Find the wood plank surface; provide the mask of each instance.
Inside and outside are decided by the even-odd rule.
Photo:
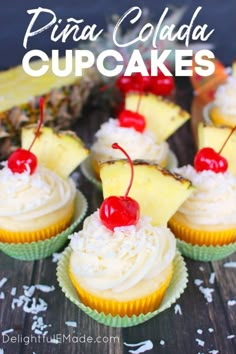
[[[56,281],[56,265],[52,257],[34,262],[17,261],[1,253],[0,258],[0,282],[5,276],[8,280],[0,289],[0,294],[6,298],[0,298],[0,349],[4,350],[4,354],[32,354],[51,353],[118,354],[136,352],[138,346],[129,347],[124,343],[133,344],[149,340],[153,343],[153,348],[146,353],[177,354],[192,354],[209,353],[232,354],[236,353],[236,316],[236,268],[230,268],[223,266],[229,262],[236,262],[236,254],[218,262],[198,262],[186,259],[189,275],[188,287],[175,305],[152,319],[138,326],[124,329],[112,328],[97,323],[81,311],[65,297]],[[192,122],[188,122],[169,139],[170,145],[177,155],[180,165],[192,163],[195,151],[192,129]],[[109,111],[97,103],[93,103],[84,113],[83,117],[76,126],[76,132],[90,145],[95,132],[99,127],[100,123],[109,117]],[[46,292],[36,288],[33,296],[36,300],[43,299],[48,305],[47,311],[43,311],[37,314],[25,313],[22,306],[12,309],[13,298],[18,298],[24,293],[23,284],[28,286],[40,284],[56,287],[52,291]],[[89,201],[89,214],[99,206],[102,199],[101,192],[84,178],[79,171],[77,183]],[[190,110],[192,101],[192,91],[187,79],[178,81],[178,89],[176,93],[176,101],[184,108]],[[199,288],[199,281],[203,287],[212,289],[212,302],[207,301]],[[43,343],[42,336],[37,337],[35,333],[37,329],[37,321],[43,321],[45,334]],[[9,341],[4,343],[6,336],[1,336],[2,331],[14,329],[8,333]],[[77,327],[68,326],[68,321],[76,322]],[[22,339],[30,338],[30,343],[26,345]],[[11,290],[16,286],[16,295],[11,295]],[[15,343],[9,342],[14,336],[18,338]]]

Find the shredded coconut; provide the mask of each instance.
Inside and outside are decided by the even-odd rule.
[[[228,300],[227,304],[228,306],[232,306],[236,305],[236,300]]]
[[[200,339],[196,338],[195,340],[198,344],[200,346],[204,347],[205,343],[205,342]]]
[[[34,286],[37,287],[35,288],[41,291],[46,293],[49,292],[56,290],[55,289],[55,287],[53,286],[51,286],[38,284]]]
[[[214,332],[214,329],[212,328],[208,328],[208,332],[210,333]]]
[[[70,327],[77,327],[77,322],[73,321],[66,321],[65,324]]]
[[[43,317],[34,316],[33,319],[34,320],[31,327],[32,331],[34,331],[35,334],[42,335],[47,335],[48,333],[48,331],[46,330],[50,325],[45,324],[43,320]]]
[[[11,293],[9,293],[13,296],[17,295],[16,294],[16,287],[14,287],[11,289]]]
[[[0,288],[4,286],[3,285],[9,280],[5,277],[1,279],[0,282]]]
[[[203,280],[197,279],[196,280],[195,278],[194,283],[196,286],[200,286],[203,282]]]
[[[10,329],[8,329],[4,331],[2,331],[2,335],[4,335],[12,332],[15,330],[12,328]]]
[[[231,339],[235,338],[235,335],[229,335],[228,334],[227,339]]]
[[[179,304],[176,304],[174,308],[175,314],[183,315],[182,314],[182,310]]]
[[[52,256],[52,261],[53,263],[57,263],[59,260],[62,254],[63,253],[53,253]]]
[[[203,332],[203,330],[201,329],[197,329],[197,333],[200,334],[204,333]]]
[[[207,302],[210,303],[214,300],[213,299],[212,293],[214,292],[214,289],[200,286],[199,289],[199,290],[203,295]]]
[[[210,275],[209,279],[209,283],[212,284],[214,284],[215,280],[215,272],[212,272]]]
[[[5,299],[5,295],[4,292],[0,292],[0,299]]]
[[[160,345],[164,346],[165,345],[165,341],[164,340],[160,340]]]
[[[224,262],[224,267],[227,268],[236,268],[236,262],[226,262],[225,264]]]

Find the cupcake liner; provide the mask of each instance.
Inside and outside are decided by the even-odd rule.
[[[138,315],[142,313],[145,314],[151,311],[156,309],[160,304],[162,300],[169,285],[171,278],[173,274],[173,266],[169,271],[167,278],[161,285],[157,290],[140,298],[132,300],[124,301],[117,301],[113,299],[105,299],[90,293],[79,285],[70,269],[69,271],[69,275],[73,285],[77,291],[78,295],[80,299],[85,305],[97,310],[99,312],[103,311],[106,315],[110,314],[113,316],[120,315],[122,318],[126,313],[127,316]]]
[[[73,210],[71,209],[68,214],[64,219],[59,222],[49,226],[40,230],[32,231],[18,231],[0,230],[1,234],[1,241],[5,243],[23,243],[28,242],[26,243],[35,242],[50,238],[66,229],[70,224],[72,219],[73,214]]]
[[[101,180],[99,180],[95,171],[93,167],[92,158],[91,154],[87,159],[83,161],[83,163],[79,166],[81,166],[81,170],[85,178],[95,185],[98,189],[102,190],[102,187]],[[167,159],[167,164],[165,168],[171,171],[178,167],[178,161],[176,155],[171,151],[170,150]]]
[[[232,243],[223,246],[217,245],[219,246],[209,246],[203,245],[201,246],[197,245],[193,245],[184,241],[177,239],[177,247],[181,253],[185,256],[194,260],[203,261],[215,261],[220,260],[227,257],[236,251],[236,242]]]
[[[210,246],[223,246],[232,243],[236,242],[236,230],[234,229],[223,230],[215,231],[209,231],[192,229],[189,227],[179,222],[173,218],[169,221],[169,225],[172,231],[178,239],[194,245],[203,246],[201,245]]]
[[[160,305],[155,311],[145,314],[141,314],[138,316],[134,315],[130,317],[126,316],[122,317],[118,316],[106,315],[102,312],[99,314],[97,310],[93,310],[89,307],[84,305],[80,300],[77,294],[77,292],[72,283],[69,276],[69,261],[72,250],[69,245],[63,253],[58,263],[57,270],[57,279],[66,297],[69,299],[89,316],[98,322],[111,327],[128,327],[138,325],[150,319],[171,306],[182,294],[187,285],[188,277],[186,266],[182,257],[177,251],[173,264],[173,275],[168,288]]]
[[[64,245],[68,239],[68,237],[82,221],[86,214],[88,206],[87,201],[83,194],[77,189],[75,200],[75,208],[73,216],[71,225],[65,230],[51,238],[34,242],[26,243],[10,243],[0,242],[0,250],[10,256],[17,259],[29,261],[45,258],[49,256],[60,249]]]

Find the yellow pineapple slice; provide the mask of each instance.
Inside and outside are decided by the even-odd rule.
[[[210,147],[214,149],[217,153],[222,147],[232,130],[232,127],[222,126],[218,126],[208,125],[201,122],[198,126],[198,149],[205,147]],[[228,170],[236,176],[236,130],[227,142],[221,153],[221,155],[227,159],[228,163]]]
[[[138,112],[144,116],[146,120],[146,124],[147,128],[151,130],[155,135],[158,142],[164,141],[178,129],[182,125],[187,121],[190,117],[189,113],[184,110],[179,106],[174,103],[167,100],[160,96],[158,96],[148,93],[144,93],[139,104],[140,95],[137,93],[132,93],[127,95],[125,101],[125,108],[132,111],[136,111],[138,107]]]
[[[52,128],[47,127],[43,127],[40,131],[39,135],[35,141],[31,150],[37,157],[39,162],[46,167],[52,170],[57,174],[64,178],[68,177],[73,170],[88,156],[89,152],[80,138],[76,136],[76,134],[70,131],[58,132],[59,133],[54,132]],[[36,127],[28,126],[22,129],[22,148],[28,149],[35,136]]]
[[[171,173],[157,165],[147,163],[146,161],[137,160],[133,162],[134,164],[134,180],[130,191],[129,196],[135,199],[140,205],[141,214],[150,217],[153,225],[166,225],[171,216],[176,212],[179,207],[188,197],[192,193],[193,189],[191,182],[178,175]],[[100,174],[102,183],[103,194],[104,198],[114,195],[117,196],[123,196],[125,193],[130,180],[130,166],[127,160],[118,160],[114,161],[109,161],[101,164]]]

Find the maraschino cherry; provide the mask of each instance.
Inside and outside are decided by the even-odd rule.
[[[236,125],[231,131],[229,135],[218,153],[213,148],[207,147],[205,147],[199,150],[195,156],[194,161],[194,167],[197,172],[201,172],[205,170],[210,170],[216,173],[223,173],[227,171],[228,167],[228,163],[226,159],[222,156],[221,157],[221,153],[231,136],[236,129]]]
[[[101,205],[99,213],[101,221],[107,228],[113,231],[117,227],[135,225],[139,219],[140,209],[138,202],[128,196],[131,187],[133,182],[134,174],[134,170],[132,161],[130,157],[125,150],[116,143],[112,144],[112,148],[121,150],[127,158],[129,162],[131,169],[131,176],[130,181],[128,187],[124,196],[116,197],[118,196],[111,196],[105,199]]]
[[[43,122],[44,106],[44,99],[40,97],[40,103],[39,101],[40,109],[40,120],[37,129],[35,133],[35,136],[28,150],[20,148],[16,149],[10,156],[8,159],[7,164],[8,168],[14,173],[23,173],[27,171],[29,171],[29,172],[31,176],[34,172],[37,166],[37,158],[35,154],[34,154],[30,151],[36,140],[38,136]]]
[[[165,96],[170,95],[174,88],[174,80],[172,76],[166,76],[160,71],[159,70],[158,76],[153,76],[151,77],[150,90],[153,94]]]
[[[118,118],[119,125],[122,127],[130,128],[132,127],[137,131],[141,133],[143,132],[146,126],[146,122],[144,116],[140,114],[136,111],[136,112],[124,109],[119,113]]]

